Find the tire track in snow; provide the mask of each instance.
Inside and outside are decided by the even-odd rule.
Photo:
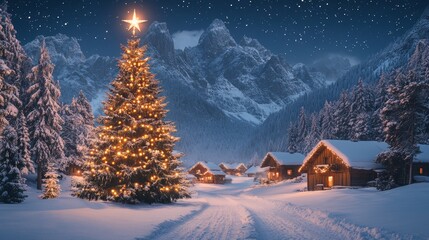
[[[215,198],[209,198],[207,203],[204,204],[202,208],[177,220],[169,221],[162,223],[148,236],[141,238],[137,238],[138,240],[149,239],[219,239],[257,239],[252,237],[254,228],[253,225],[253,220],[249,212],[238,203],[230,198],[226,197],[217,197]]]
[[[360,239],[364,240],[369,239],[407,239],[412,237],[403,236],[385,231],[377,228],[363,227],[352,224],[343,219],[333,218],[324,212],[296,206],[289,203],[263,200],[257,197],[253,197],[243,201],[243,204],[251,214],[255,222],[256,239],[339,239],[343,240],[348,239]]]

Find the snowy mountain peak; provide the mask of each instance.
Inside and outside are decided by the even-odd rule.
[[[223,21],[218,19],[215,19],[208,28],[204,31],[199,40],[199,45],[203,52],[207,54],[208,57],[213,57],[222,52],[227,48],[236,46],[237,44],[226,27]]]
[[[46,46],[49,50],[49,53],[53,62],[57,65],[67,65],[72,64],[76,62],[81,62],[85,60],[85,57],[76,38],[67,36],[63,34],[56,34],[58,35],[46,37],[40,35],[34,40],[26,45],[26,49],[27,53],[31,56],[34,63],[38,60],[40,53],[40,45],[43,38],[45,39]]]
[[[161,23],[154,21],[150,26],[147,32],[143,38],[143,43],[147,44],[153,47],[157,52],[157,53],[152,54],[167,61],[172,59],[174,55],[174,44],[166,23]]]
[[[250,47],[256,49],[259,53],[261,58],[265,59],[263,60],[268,60],[273,54],[267,49],[256,39],[250,38],[246,36],[243,36],[242,40],[240,41],[240,45],[246,48],[246,47]]]

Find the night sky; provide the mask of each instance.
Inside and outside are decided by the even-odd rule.
[[[142,31],[153,21],[166,22],[171,34],[185,30],[195,31],[197,37],[215,18],[222,19],[238,42],[243,35],[257,39],[270,50],[277,54],[284,54],[291,63],[306,62],[331,54],[340,54],[355,57],[362,60],[377,52],[401,35],[413,25],[429,2],[425,0],[338,0],[334,1],[318,0],[293,0],[289,1],[257,0],[204,0],[188,1],[154,0],[134,1],[104,0],[9,0],[9,11],[12,15],[12,20],[17,31],[19,40],[24,44],[32,40],[38,35],[48,36],[61,33],[78,38],[83,50],[86,55],[96,54],[112,56],[118,56],[120,51],[119,45],[125,42],[130,33],[126,31],[127,25],[120,20],[130,18],[133,9],[135,8],[140,17],[149,20]]]

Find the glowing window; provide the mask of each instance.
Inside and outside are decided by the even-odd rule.
[[[421,166],[419,169],[419,174],[422,175],[423,175],[423,168]]]
[[[292,175],[292,170],[290,169],[288,170],[287,171],[287,175]]]

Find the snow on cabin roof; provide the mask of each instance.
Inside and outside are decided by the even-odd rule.
[[[248,169],[247,170],[245,173],[250,174],[252,174],[257,172],[257,167],[255,166],[253,166]]]
[[[222,161],[221,165],[222,165],[227,169],[238,169],[242,164],[245,168],[246,166],[243,164],[245,163],[230,163],[232,164],[224,163]]]
[[[264,159],[269,155],[271,155],[275,161],[276,161],[281,165],[301,165],[305,157],[303,154],[299,153],[278,152],[268,152]]]
[[[375,162],[378,155],[379,154],[389,149],[389,145],[385,142],[369,141],[361,141],[339,140],[321,140],[312,150],[306,157],[301,168],[309,161],[321,146],[325,146],[343,160],[347,166],[359,169],[372,169],[381,168],[381,165]]]
[[[429,145],[418,144],[419,150],[420,148],[420,153],[415,156],[414,162],[429,162]]]

